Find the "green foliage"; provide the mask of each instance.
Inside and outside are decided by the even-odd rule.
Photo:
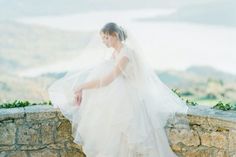
[[[199,104],[197,103],[192,101],[187,99],[186,102],[188,105],[195,106]]]
[[[210,108],[215,109],[217,109],[225,111],[230,110],[236,110],[236,103],[232,105],[229,103],[223,103],[222,101],[218,101],[217,104]],[[195,106],[198,105],[197,103],[187,99],[185,100],[187,105]],[[178,89],[172,89],[172,91],[178,95],[182,100],[184,100],[181,96],[180,92],[178,92]],[[209,97],[209,95],[206,96]]]
[[[31,103],[28,101],[16,100],[12,102],[8,102],[0,104],[0,108],[8,108],[23,107],[33,105],[52,105],[51,101],[47,101],[49,102],[45,101],[40,103]]]
[[[236,104],[232,105],[229,103],[224,103],[221,101],[220,100],[217,104],[212,107],[213,109],[217,109],[225,111],[230,110],[236,110]]]
[[[181,95],[181,93],[177,91],[179,89],[172,89],[172,90],[176,95],[177,93],[177,97],[178,96],[183,100],[186,102],[187,105],[195,106],[198,105],[197,103],[187,99],[185,101],[183,98]]]
[[[173,89],[171,90],[181,98],[181,96],[180,92],[176,91],[179,89],[175,88],[177,89]]]

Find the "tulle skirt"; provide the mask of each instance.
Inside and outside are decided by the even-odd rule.
[[[75,105],[73,89],[80,84],[87,81],[101,76],[110,71],[114,64],[110,61],[107,61],[94,67],[81,70],[65,76],[52,84],[48,91],[51,100],[55,108],[60,108],[61,112],[69,119],[72,125],[72,134],[75,143],[82,144],[83,150],[87,157],[177,157],[169,145],[168,139],[163,124],[163,119],[159,118],[157,114],[152,114],[152,108],[148,108],[147,104],[142,98],[135,88],[133,88],[123,75],[118,76],[112,83],[107,86],[96,89],[83,90],[82,101],[79,107]],[[166,103],[164,98],[160,96],[158,103]]]

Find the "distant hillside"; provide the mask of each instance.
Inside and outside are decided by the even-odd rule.
[[[227,26],[231,26],[235,27],[236,25],[236,12],[235,8],[236,4],[236,1],[232,0],[217,0],[215,1],[209,2],[207,3],[197,4],[185,6],[177,10],[177,12],[176,12],[171,15],[164,17],[155,17],[151,18],[141,19],[143,21],[167,21],[186,22],[202,24],[218,25]]]
[[[43,100],[48,100],[47,89],[50,83],[52,83],[55,79],[47,77],[27,78],[23,78],[13,74],[8,73],[4,72],[6,73],[1,73],[0,82],[0,93],[1,91],[0,98],[0,103],[3,102],[10,100],[12,101],[17,99],[26,100],[37,102],[41,102]]]
[[[51,64],[56,61],[58,62],[64,59],[69,59],[74,57],[78,55],[81,49],[89,40],[89,36],[91,32],[68,32],[36,25],[30,25],[14,22],[6,22],[1,21],[0,24],[0,33],[1,31],[0,39],[0,62],[1,64],[0,71],[5,70],[9,71],[13,71],[29,67],[33,68],[40,65],[44,65]]]
[[[189,86],[199,84],[197,83],[207,82],[208,79],[212,79],[221,80],[225,82],[236,82],[236,76],[232,74],[221,71],[209,66],[192,66],[183,71],[172,70],[164,71],[158,71],[157,73],[161,80],[167,84],[177,87],[177,86],[185,88]]]
[[[157,73],[159,77],[162,81],[170,86],[175,87],[187,88],[188,87],[199,82],[205,81],[204,80],[204,79],[195,75],[189,73],[184,71],[177,71],[171,70],[173,71],[167,70],[169,71],[165,71],[157,72]]]
[[[176,70],[157,72],[158,75],[163,82],[171,88],[178,89],[182,96],[186,97],[187,99],[194,100],[200,104],[209,105],[213,105],[217,103],[215,102],[221,101],[236,104],[236,76],[213,68],[208,66],[192,66],[184,71],[176,71]]]
[[[189,67],[186,71],[187,72],[190,74],[194,74],[200,77],[206,77],[210,78],[219,79],[230,82],[232,82],[236,81],[236,76],[232,74],[221,71],[209,66],[193,66]]]
[[[185,71],[177,71],[173,70],[165,71],[158,71],[157,74],[159,77],[168,87],[180,89],[181,93],[186,96],[190,96],[192,100],[200,100],[205,101],[209,99],[214,101],[221,100],[236,102],[236,81],[229,81],[222,80],[223,84],[219,81],[217,81],[217,76],[225,76],[221,78],[227,78],[226,76],[232,75],[213,69],[209,67],[206,72],[206,67],[199,67],[195,66],[191,67]],[[43,100],[48,100],[48,96],[47,89],[54,81],[62,77],[66,74],[65,72],[53,73],[45,73],[40,76],[35,77],[31,78],[24,77],[20,77],[14,74],[5,71],[1,73],[0,82],[0,91],[1,93],[0,98],[0,102],[11,100],[20,99],[39,102]],[[209,76],[214,77],[209,82]],[[209,104],[211,102],[205,102],[205,104]],[[206,75],[203,75],[204,70]],[[213,75],[207,75],[211,73]],[[217,73],[213,72],[217,71]]]

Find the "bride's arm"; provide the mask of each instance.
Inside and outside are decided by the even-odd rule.
[[[111,72],[104,76],[100,79],[96,79],[83,84],[78,88],[78,90],[87,89],[99,88],[105,86],[109,85],[112,81],[116,79],[116,77],[120,75],[121,73],[125,68],[129,61],[128,57],[125,56],[120,59],[120,60]]]

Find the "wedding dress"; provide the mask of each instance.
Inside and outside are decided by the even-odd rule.
[[[83,150],[87,157],[177,157],[170,147],[164,127],[168,118],[175,115],[176,112],[181,113],[187,113],[188,106],[164,84],[159,79],[153,70],[145,66],[134,50],[124,43],[122,48],[119,53],[106,59],[102,62],[93,66],[85,68],[73,73],[67,75],[53,83],[48,90],[51,101],[55,108],[59,108],[65,117],[69,119],[72,125],[72,134],[75,143],[82,144]],[[105,87],[94,89],[84,90],[82,100],[80,106],[75,105],[74,100],[74,89],[80,84],[103,76],[112,70],[118,61],[125,56],[130,60],[125,69],[114,81]]]

